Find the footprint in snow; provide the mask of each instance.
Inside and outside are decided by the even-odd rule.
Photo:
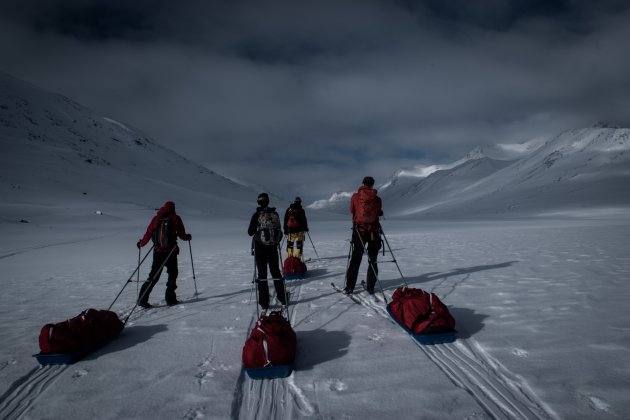
[[[89,372],[87,370],[83,369],[78,369],[80,370],[77,370],[73,373],[72,378],[76,380],[77,379],[79,379],[87,375],[88,375]]]
[[[383,339],[385,335],[383,332],[376,332],[368,336],[368,339],[376,342],[383,341]]]
[[[191,420],[203,418],[205,417],[205,407],[200,407],[196,408],[192,408],[186,411],[186,412],[183,417],[184,420]]]
[[[525,350],[516,348],[514,349],[513,349],[511,353],[516,356],[518,357],[525,358],[529,356],[529,353]]]
[[[343,391],[347,389],[347,385],[338,379],[331,379],[325,381],[326,387],[328,387],[331,391],[335,391],[339,392]]]
[[[594,395],[580,394],[580,399],[586,402],[592,410],[603,413],[612,414],[611,406],[602,398]]]

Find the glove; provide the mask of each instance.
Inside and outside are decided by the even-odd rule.
[[[141,241],[137,241],[137,244],[136,245],[139,250],[141,247]]]
[[[190,241],[192,239],[192,235],[190,234],[188,234],[187,237],[187,239],[185,240]]]
[[[309,232],[309,229],[307,228],[304,230],[307,232]]]

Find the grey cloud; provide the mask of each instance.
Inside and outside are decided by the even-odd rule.
[[[630,59],[626,51],[628,8],[618,1],[600,2],[598,7],[587,1],[384,2],[364,0],[344,2],[171,2],[91,2],[71,1],[23,2],[18,6],[1,5],[0,54],[7,59],[3,70],[51,90],[63,93],[105,115],[136,126],[169,147],[234,178],[265,183],[279,195],[305,189],[304,200],[319,198],[346,185],[352,190],[365,173],[384,178],[400,167],[456,160],[480,143],[513,143],[606,119],[628,124]],[[301,173],[309,174],[309,181],[301,181]]]

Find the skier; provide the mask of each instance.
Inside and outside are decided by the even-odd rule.
[[[176,281],[178,274],[178,267],[177,256],[179,249],[177,242],[177,237],[185,241],[190,241],[192,236],[187,233],[181,218],[175,211],[175,204],[168,200],[158,211],[151,221],[142,239],[137,242],[137,247],[140,248],[146,245],[151,238],[154,243],[154,248],[152,268],[148,277],[141,288],[137,302],[140,307],[151,308],[148,299],[153,288],[158,281],[163,267],[167,268],[168,278],[166,286],[165,299],[168,306],[179,304],[175,291],[177,287]]]
[[[279,216],[275,208],[269,206],[269,196],[265,193],[261,193],[257,199],[258,206],[256,212],[252,215],[248,229],[249,236],[253,236],[253,250],[258,274],[257,278],[258,298],[261,308],[266,311],[269,306],[269,288],[267,282],[267,266],[269,268],[274,284],[276,295],[281,304],[286,306],[285,291],[283,279],[279,266],[279,256],[278,252],[280,240],[282,236],[282,232],[280,224]]]
[[[298,196],[285,212],[284,219],[284,232],[287,237],[287,253],[289,257],[294,256],[301,259],[303,252],[303,245],[305,237],[305,232],[309,231],[306,215],[301,203],[301,198]]]
[[[373,295],[378,273],[377,260],[378,253],[381,247],[379,216],[383,215],[381,198],[377,196],[377,190],[373,188],[375,180],[369,176],[365,176],[357,192],[353,194],[350,204],[350,213],[352,214],[353,226],[351,245],[352,253],[346,276],[345,294],[352,294],[357,280],[358,273],[365,247],[367,244],[368,262],[368,269],[366,287],[368,293]]]

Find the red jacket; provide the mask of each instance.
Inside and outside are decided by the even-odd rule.
[[[145,246],[151,239],[155,230],[161,218],[169,217],[175,229],[171,230],[172,239],[172,243],[176,243],[177,236],[178,237],[183,240],[187,241],[191,239],[191,235],[187,233],[184,226],[181,218],[175,212],[175,204],[169,200],[161,207],[151,221],[144,236],[140,241],[140,246]],[[170,252],[170,249],[164,249],[156,247],[155,252]]]
[[[350,203],[350,212],[353,217],[353,223],[358,224],[375,224],[379,222],[379,216],[382,215],[382,203],[381,198],[377,196],[377,190],[366,186],[367,185],[362,185],[352,197]]]

